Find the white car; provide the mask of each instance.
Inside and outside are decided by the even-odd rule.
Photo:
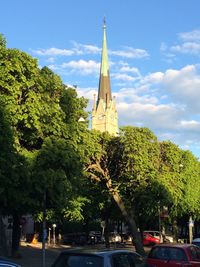
[[[95,250],[89,249],[68,249],[68,250],[61,252],[51,267],[66,267],[64,266],[71,267],[117,267],[121,266],[132,267],[144,267],[146,266],[144,258],[137,253],[129,250],[120,250],[104,249],[100,250],[94,249]]]
[[[109,236],[109,242],[114,243],[121,243],[122,239],[120,235],[119,234],[115,232],[111,232]]]

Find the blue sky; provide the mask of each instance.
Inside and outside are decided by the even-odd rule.
[[[191,150],[196,156],[200,158],[200,24],[199,14],[200,6],[200,0],[107,0],[16,0],[1,1],[0,14],[0,32],[4,34],[7,40],[7,46],[12,48],[16,47],[30,54],[37,59],[40,66],[48,66],[62,77],[63,81],[69,85],[76,85],[78,93],[91,100],[87,109],[91,109],[93,95],[97,92],[103,32],[102,31],[103,17],[106,16],[107,34],[107,41],[112,91],[116,98],[120,126],[127,125],[132,125],[148,127],[157,135],[160,140],[170,140],[182,148]]]

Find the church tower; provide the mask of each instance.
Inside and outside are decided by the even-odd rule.
[[[102,132],[108,132],[112,135],[116,136],[118,132],[118,116],[117,114],[115,98],[112,98],[110,82],[109,68],[107,51],[106,34],[106,26],[105,21],[104,19],[103,32],[103,41],[100,72],[98,95],[97,100],[95,94],[94,98],[94,103],[92,113],[92,129],[94,129],[98,130]]]

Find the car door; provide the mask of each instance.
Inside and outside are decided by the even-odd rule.
[[[136,267],[145,267],[146,265],[143,257],[137,253],[131,252],[130,251],[129,255],[131,262],[132,260],[135,266]]]
[[[117,253],[113,255],[112,254],[111,261],[111,266],[114,267],[135,267],[135,264],[134,263],[129,256],[129,253]]]
[[[193,265],[191,266],[200,267],[200,248],[196,246],[192,246],[188,248],[190,257],[190,263]]]
[[[175,267],[182,266],[187,260],[186,256],[182,250],[180,251],[175,248],[169,247],[154,247],[149,254],[147,261],[148,265],[150,265],[158,267]],[[179,258],[176,256],[178,252],[180,253]]]

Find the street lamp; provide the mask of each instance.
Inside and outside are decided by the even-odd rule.
[[[43,212],[42,225],[42,267],[45,267],[46,263],[45,262],[45,243],[47,235],[46,228],[46,188],[45,188],[43,196],[43,210],[42,214]]]
[[[193,238],[193,234],[194,220],[193,222],[192,217],[190,214],[189,219],[188,225],[189,227],[189,242],[191,245]]]
[[[52,225],[53,229],[53,246],[55,247],[56,240],[55,239],[55,232],[56,224],[54,224]]]
[[[51,241],[51,228],[47,229],[49,230],[48,235],[48,245],[50,245]]]

